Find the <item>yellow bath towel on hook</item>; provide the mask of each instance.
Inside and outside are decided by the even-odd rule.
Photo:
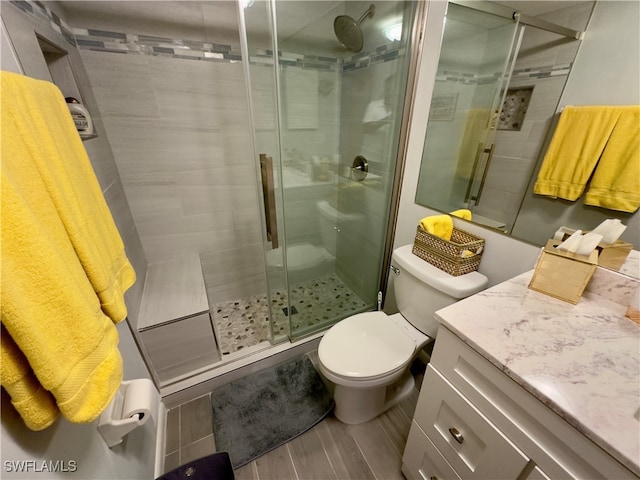
[[[595,171],[584,200],[584,204],[625,212],[634,213],[640,206],[640,106],[621,107],[621,113],[604,150]]]
[[[574,201],[582,195],[589,180],[602,154],[606,147],[623,110],[629,107],[611,106],[566,106],[562,112],[551,142],[546,153],[534,187],[534,193]]]
[[[1,146],[1,251],[2,265],[0,281],[2,332],[2,383],[28,427],[37,430],[45,428],[54,421],[59,411],[72,422],[91,422],[105,409],[122,381],[122,359],[117,348],[118,336],[114,322],[121,322],[127,314],[123,293],[135,282],[135,274],[124,252],[124,247],[61,92],[53,84],[6,72],[0,72],[2,97],[1,110],[2,129]]]

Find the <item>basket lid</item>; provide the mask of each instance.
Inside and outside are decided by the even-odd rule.
[[[454,276],[447,273],[430,264],[412,253],[413,244],[409,244],[398,248],[393,253],[392,259],[402,271],[403,270],[412,275],[422,282],[439,291],[453,298],[459,299],[468,297],[484,289],[488,283],[488,278],[476,271],[458,276]]]

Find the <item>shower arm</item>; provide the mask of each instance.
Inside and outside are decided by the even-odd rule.
[[[375,6],[371,5],[363,14],[358,20],[357,23],[359,25],[366,19],[373,16],[375,12]]]

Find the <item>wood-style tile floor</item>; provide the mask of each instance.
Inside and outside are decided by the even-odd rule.
[[[385,480],[404,479],[401,470],[401,460],[419,393],[417,387],[408,398],[379,417],[360,425],[345,425],[338,421],[332,414],[307,432],[235,471],[236,480],[329,480],[374,479]],[[212,428],[210,397],[206,395],[169,411],[167,421],[167,435],[165,463],[165,472],[190,461],[215,452],[215,445]],[[412,367],[418,389],[421,383],[425,364]]]

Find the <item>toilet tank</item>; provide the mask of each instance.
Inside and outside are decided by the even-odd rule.
[[[434,316],[435,311],[454,303],[459,300],[474,294],[484,289],[488,283],[488,278],[478,272],[474,272],[455,277],[433,266],[412,253],[412,245],[405,245],[394,250],[392,257],[392,265],[398,269],[394,279],[394,291],[398,308],[401,314],[416,328],[430,337],[435,338],[439,323]]]
[[[336,257],[337,230],[336,230],[338,219],[338,212],[328,201],[324,200],[317,203],[319,227],[322,245],[332,256]]]
[[[322,244],[329,253],[335,257],[337,250],[337,242],[338,228],[347,228],[353,232],[359,232],[363,227],[366,218],[364,214],[355,212],[351,213],[342,212],[338,210],[327,200],[317,202],[319,226]]]

